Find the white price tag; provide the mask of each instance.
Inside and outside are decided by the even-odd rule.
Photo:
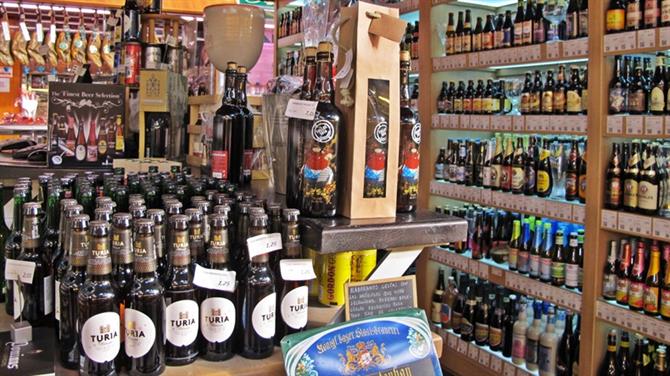
[[[583,205],[572,205],[572,221],[576,223],[584,223],[585,221],[585,206]]]
[[[619,116],[613,115],[615,116],[608,116],[607,119],[607,133],[610,134],[618,135],[623,134],[623,126],[624,116]]]
[[[560,50],[562,42],[558,41],[559,42],[551,43],[547,43],[546,46],[546,54],[547,59],[552,59],[561,57],[560,56]]]
[[[538,44],[537,45],[533,45],[526,47],[527,51],[527,56],[531,62],[532,61],[538,60],[542,59],[542,51],[541,49],[542,45]]]
[[[666,219],[658,218],[653,218],[652,227],[652,232],[655,237],[661,237],[670,240],[670,220]]]
[[[291,98],[288,103],[285,112],[285,117],[296,118],[306,120],[314,120],[316,114],[316,110],[318,103],[317,101],[302,100]]]
[[[442,121],[443,116],[439,114],[433,114],[432,116],[432,120],[431,124],[432,128],[442,128]]]
[[[466,355],[468,350],[468,342],[465,341],[459,338],[458,341],[458,352],[464,355]]]
[[[500,129],[506,131],[511,131],[512,129],[512,118],[508,116],[501,116],[500,118],[499,116],[500,125]]]
[[[479,353],[479,349],[476,344],[472,343],[469,343],[468,350],[468,357],[472,359],[473,360],[477,361]]]
[[[193,284],[200,287],[208,289],[231,292],[235,292],[236,282],[236,273],[235,271],[208,269],[196,264],[193,279]]]
[[[515,116],[513,117],[512,130],[515,132],[523,132],[525,129],[525,119],[526,117],[522,115],[523,116]]]
[[[644,120],[643,116],[626,116],[626,123],[625,130],[626,134],[631,135],[642,135],[644,127]]]
[[[478,363],[482,365],[483,366],[488,368],[490,364],[491,354],[484,350],[480,350],[479,352]]]
[[[504,364],[503,372],[503,376],[515,376],[516,374],[516,368],[512,363],[506,362]]]
[[[618,228],[618,214],[616,211],[608,210],[602,210],[601,213],[601,227],[606,229],[615,230]]]
[[[502,372],[502,370],[503,364],[502,359],[497,356],[492,356],[490,362],[490,369],[498,373]]]
[[[659,42],[660,46],[658,47],[666,47],[670,46],[670,27],[663,27],[658,29],[659,31]]]
[[[316,278],[313,268],[312,259],[284,259],[280,261],[280,273],[282,278],[286,281],[302,281],[311,280]]]
[[[42,43],[44,39],[44,35],[43,26],[39,21],[36,25],[36,38],[39,43]]]
[[[629,32],[619,34],[621,39],[620,43],[621,43],[622,48],[619,50],[628,50],[635,49],[636,47],[636,40],[637,34],[633,31]]]
[[[448,332],[447,333],[447,343],[449,348],[456,350],[458,346],[458,337],[452,333]]]
[[[249,252],[249,258],[252,259],[253,257],[281,249],[282,247],[281,233],[271,233],[269,234],[258,235],[247,239],[247,244]]]
[[[14,281],[18,280],[23,283],[32,284],[33,277],[36,265],[34,262],[22,261],[11,259],[7,259],[5,267],[5,279]]]
[[[566,124],[571,124],[572,126],[572,131],[582,133],[586,133],[587,131],[587,116],[576,116],[573,121],[572,117],[565,117],[564,119]],[[568,131],[567,126],[566,127],[565,125],[564,130]]]
[[[663,123],[664,118],[661,116],[645,116],[645,120],[644,133],[646,135],[659,136],[663,134],[664,130],[664,121]]]
[[[51,24],[49,28],[49,37],[50,43],[55,44],[56,42],[57,37],[56,32],[56,26],[55,24]]]
[[[476,67],[480,65],[482,63],[480,58],[480,54],[476,53],[469,53],[471,54],[467,54],[467,66],[470,67]]]
[[[637,30],[637,48],[646,48],[655,47],[656,43],[656,29],[649,29],[645,30]]]
[[[468,129],[470,126],[471,116],[469,115],[461,115],[460,114],[459,119],[460,128]]]
[[[563,57],[572,57],[584,55],[586,54],[585,49],[584,42],[580,39],[576,39],[563,42]]]

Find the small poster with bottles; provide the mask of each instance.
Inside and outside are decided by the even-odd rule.
[[[48,112],[49,138],[49,166],[68,168],[74,167],[89,168],[107,166],[111,167],[114,158],[123,158],[125,151],[124,135],[125,131],[125,91],[122,85],[110,85],[52,82],[49,85],[49,108]]]

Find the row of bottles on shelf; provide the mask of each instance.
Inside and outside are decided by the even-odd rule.
[[[646,239],[630,238],[623,238],[619,241],[615,240],[610,241],[608,255],[603,274],[603,280],[602,295],[605,300],[614,301],[622,305],[627,305],[631,310],[642,311],[649,316],[659,316],[666,320],[670,320],[670,269],[670,244],[666,243],[660,244],[657,240],[650,241]]]
[[[302,49],[298,49],[291,51],[287,51],[284,58],[280,60],[278,70],[279,68],[279,75],[299,76],[304,70],[305,65],[305,61],[304,56]]]
[[[639,213],[645,215],[657,215],[670,218],[670,159],[668,155],[670,146],[664,140],[652,141],[641,141],[636,139],[629,143],[613,143],[611,156],[606,171],[605,200],[605,207],[614,210],[622,210]]]
[[[415,21],[414,25],[408,23],[402,40],[400,46],[401,50],[410,52],[410,56],[412,60],[419,59],[419,21]]]
[[[466,219],[469,225],[466,241],[442,246],[459,254],[469,253],[473,259],[490,259],[499,264],[507,264],[508,269],[558,287],[564,287],[581,291],[583,283],[584,228],[577,225],[513,213],[502,210],[467,205],[461,208],[444,208],[442,212]]]
[[[666,65],[666,57],[664,52],[658,52],[656,58],[655,67],[652,71],[651,58],[635,56],[616,56],[613,77],[609,86],[609,97],[608,106],[610,114],[646,114],[661,115],[669,113],[670,109],[668,86],[670,81],[670,70]]]
[[[488,140],[470,139],[447,139],[447,149],[441,147],[435,165],[435,178],[439,180],[513,193],[563,199],[582,202],[586,202],[586,140],[576,137],[567,137],[524,135],[516,135],[496,133],[494,137]]]
[[[298,7],[284,12],[279,14],[279,19],[277,25],[277,33],[279,38],[285,37],[302,32],[302,7]]]
[[[469,80],[467,86],[460,80],[457,86],[453,81],[448,84],[443,81],[441,91],[437,100],[437,108],[439,113],[471,114],[517,114],[517,104],[520,114],[586,114],[588,102],[588,70],[584,67],[571,66],[569,80],[566,74],[566,67],[562,65],[558,67],[556,79],[551,69],[546,72],[546,78],[543,82],[542,74],[538,69],[534,73],[526,72],[522,87],[519,79],[500,80],[496,82],[489,78],[484,86],[484,80],[479,80],[476,87],[473,80]]]
[[[654,28],[661,26],[670,26],[670,0],[610,0],[606,13],[606,33],[612,33]]]
[[[631,355],[631,349],[630,336],[628,332],[622,331],[620,338],[618,350],[617,345],[618,329],[610,329],[607,338],[607,351],[603,362],[600,367],[599,372],[599,376],[666,376],[669,374],[667,361],[667,346],[661,345],[638,334],[634,334],[635,340],[635,345]]]
[[[464,273],[459,276],[455,270],[445,286],[444,270],[440,268],[437,286],[433,293],[431,319],[433,326],[447,330],[451,330],[465,341],[472,342],[510,359],[515,365],[524,366],[531,372],[538,371],[540,375],[570,375],[578,368],[579,356],[580,322],[579,316],[545,302],[517,295],[503,288],[487,281],[475,279]]]
[[[481,17],[476,17],[476,24],[473,29],[471,10],[459,11],[456,24],[454,20],[454,13],[449,13],[446,33],[445,52],[448,55],[543,43],[560,39],[565,40],[588,36],[588,0],[570,0],[566,11],[567,17],[558,27],[554,27],[545,15],[545,0],[539,0],[535,1],[527,0],[524,7],[524,0],[519,0],[516,14],[512,17],[512,11],[508,10],[503,14],[487,14],[485,20]]]

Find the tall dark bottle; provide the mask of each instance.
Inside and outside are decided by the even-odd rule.
[[[609,209],[618,210],[621,208],[622,204],[623,192],[622,169],[622,160],[620,144],[614,142],[612,150],[612,154],[610,158],[606,172],[606,188],[604,202],[605,200],[605,207]]]
[[[28,201],[28,196],[29,188],[25,185],[16,185],[13,190],[13,214],[12,229],[4,244],[4,256],[5,260],[16,259],[21,251],[21,234],[23,227],[23,204]],[[18,292],[18,285],[13,281],[7,280],[6,287],[5,309],[7,314],[17,319],[21,309],[14,310],[15,301],[14,294]]]
[[[189,267],[190,261],[190,252],[188,244],[188,232],[189,220],[186,215],[179,214],[170,217],[170,237],[169,241],[170,251],[170,269],[164,284],[166,309],[165,321],[166,331],[166,344],[165,349],[167,365],[182,365],[192,363],[198,357],[198,348],[196,340],[198,336],[199,322],[199,308],[196,299],[196,292],[192,283],[193,276]]]
[[[298,207],[301,202],[301,169],[304,163],[304,150],[302,146],[304,142],[304,133],[301,127],[306,126],[306,121],[295,118],[289,118],[288,123],[288,136],[287,141],[288,145],[287,162],[286,203],[288,207]],[[317,49],[314,47],[307,47],[304,49],[305,57],[305,64],[303,78],[303,84],[301,88],[300,99],[305,100],[312,100],[315,87],[316,77],[317,73],[316,68],[316,57]]]
[[[409,85],[410,55],[405,51],[401,51],[400,57],[400,149],[398,163],[398,181],[396,211],[401,212],[411,212],[416,210],[418,189],[420,160],[421,125],[417,114],[410,106]]]
[[[116,286],[116,296],[119,306],[119,313],[123,318],[125,307],[129,304],[128,296],[133,283],[133,261],[132,238],[132,216],[128,213],[115,213],[112,218],[111,241],[112,270],[111,274]],[[122,365],[129,365],[125,352],[121,352],[117,360],[117,369]],[[122,335],[121,339],[122,343],[124,338]]]
[[[47,256],[51,268],[53,268],[53,261],[58,251],[58,241],[59,235],[58,231],[59,209],[59,205],[61,190],[60,185],[55,184],[53,185],[49,184],[43,206],[46,215],[45,228],[41,245],[42,250]],[[4,219],[2,219],[2,223],[0,223],[0,232],[7,227],[4,226]],[[4,240],[7,234],[0,233],[0,240]]]
[[[630,157],[628,158],[626,167],[623,175],[624,179],[623,192],[623,208],[627,211],[636,211],[638,207],[638,195],[639,175],[641,160],[640,144],[638,140],[634,140],[632,144]]]
[[[163,209],[152,208],[146,211],[146,218],[153,220],[154,226],[154,244],[156,251],[157,266],[156,271],[160,279],[163,280],[167,272],[168,265],[168,261],[166,249],[167,245],[166,238],[166,215]]]
[[[199,209],[193,208],[189,208],[185,210],[185,214],[189,219],[189,230],[188,241],[191,254],[190,266],[192,274],[195,269],[195,264],[198,264],[202,266],[207,266],[207,258],[205,250],[204,231],[203,214]]]
[[[88,259],[86,280],[79,292],[78,299],[79,320],[78,325],[80,337],[80,365],[79,372],[83,375],[112,375],[117,373],[115,362],[121,346],[121,339],[119,307],[114,284],[111,274],[112,270],[112,264],[110,254],[110,234],[109,225],[105,222],[93,220],[90,224],[91,242],[91,251]]]
[[[244,295],[242,306],[242,313],[243,347],[241,355],[247,358],[256,359],[266,358],[272,355],[274,347],[276,308],[275,278],[269,265],[269,253],[263,253],[254,255],[250,254],[250,268],[245,282]],[[249,232],[249,238],[267,233],[268,218],[266,214],[258,213],[251,217]]]
[[[600,368],[599,375],[602,376],[615,376],[619,375],[617,365],[617,338],[616,329],[611,329],[608,335],[607,344],[607,351],[605,359]]]
[[[141,8],[138,4],[137,0],[126,0],[123,9],[123,18],[121,19],[123,23],[122,27],[123,33],[123,42],[132,41],[138,41],[140,38],[140,34],[142,29],[140,25],[141,12]]]
[[[228,267],[229,257],[229,241],[227,227],[227,215],[216,213],[210,216],[211,232],[211,239],[207,250],[208,266],[212,270],[208,273],[216,274],[218,280],[223,282],[218,285],[202,287],[204,291],[200,309],[200,331],[203,337],[203,341],[201,349],[202,355],[205,359],[218,361],[228,359],[233,356],[234,333],[235,327],[241,325],[236,319],[237,317],[235,302],[235,272]]]
[[[84,208],[80,205],[76,204],[76,200],[72,199],[61,199],[61,212],[59,228],[59,239],[58,254],[54,260],[53,265],[55,275],[54,292],[60,291],[60,285],[68,269],[70,250],[69,236],[72,232],[68,229],[70,225],[70,218],[76,214],[80,214]],[[56,338],[60,338],[60,331],[59,327],[61,307],[60,300],[60,294],[55,293],[54,310],[56,322]]]
[[[549,139],[545,138],[539,153],[539,158],[536,183],[536,194],[540,197],[546,197],[551,194],[553,187],[553,180],[551,171],[550,158]]]
[[[145,218],[134,221],[134,238],[133,242],[134,272],[133,284],[128,296],[128,305],[124,310],[125,352],[130,361],[130,367],[129,371],[131,375],[146,375],[157,376],[165,370],[165,335],[164,328],[165,312],[164,289],[157,273],[158,264],[155,251],[154,220]]]
[[[47,256],[40,248],[40,232],[41,227],[40,218],[43,214],[40,203],[34,202],[28,202],[23,205],[23,226],[21,242],[21,252],[16,259],[20,261],[31,262],[35,264],[32,282],[26,283],[14,284],[20,286],[20,293],[18,297],[18,305],[22,320],[28,320],[32,326],[41,326],[46,325],[53,310],[53,275],[50,267],[51,263]]]
[[[74,248],[69,255],[70,260],[68,269],[61,281],[58,292],[62,308],[60,310],[60,328],[59,332],[60,344],[60,358],[62,366],[69,369],[79,369],[80,354],[78,330],[77,325],[79,316],[78,305],[78,296],[86,278],[86,267],[91,247],[89,233],[89,215],[77,215],[73,220],[70,234]]]
[[[244,128],[244,133],[243,138],[244,142],[244,146],[242,158],[242,167],[240,173],[241,175],[239,179],[240,184],[246,186],[251,183],[251,174],[253,159],[253,138],[254,116],[250,109],[248,108],[246,91],[247,69],[245,66],[238,66],[235,81],[235,103],[241,111],[242,115],[242,121]]]
[[[573,335],[573,313],[568,311],[565,322],[565,329],[562,336],[559,341],[556,359],[556,376],[569,376],[573,375],[572,368],[574,350],[576,345],[574,336]]]
[[[318,101],[315,118],[311,125],[304,127],[304,163],[302,171],[302,196],[301,211],[305,216],[320,217],[334,217],[337,208],[338,140],[343,138],[341,132],[344,128],[342,115],[333,102],[332,63],[331,53],[333,45],[329,42],[321,42],[318,47],[317,60],[317,76],[314,99]]]
[[[569,153],[567,167],[566,171],[565,186],[565,199],[569,201],[573,201],[578,199],[578,162],[579,154],[578,145],[578,141],[576,138],[571,141],[571,149]]]
[[[638,210],[641,214],[648,215],[655,215],[659,208],[661,192],[660,185],[659,172],[656,158],[658,146],[655,144],[646,146],[643,157],[642,166],[639,173],[638,200]]]
[[[228,62],[225,74],[225,86],[222,106],[217,110],[213,120],[213,140],[211,160],[211,172],[212,176],[226,180],[236,184],[240,182],[242,159],[244,148],[245,129],[242,112],[235,104],[235,79],[238,65],[234,62]]]

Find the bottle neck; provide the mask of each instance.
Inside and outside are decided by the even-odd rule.
[[[235,94],[236,105],[246,107],[247,105],[246,84],[247,78],[247,74],[236,73],[235,85],[236,87]]]
[[[409,78],[409,62],[401,62],[400,77],[400,103],[401,107],[410,107],[410,101]]]
[[[233,105],[235,98],[235,83],[236,71],[231,69],[227,69],[225,73],[224,95],[223,100],[225,104]]]
[[[57,230],[58,213],[59,199],[58,195],[49,195],[47,200],[46,215],[46,227],[48,231],[52,232],[56,232]],[[4,222],[4,219],[1,220]]]
[[[332,103],[332,63],[329,56],[326,58],[322,58],[318,60],[316,66],[318,77],[316,81],[315,97],[314,99],[321,102],[325,102]]]
[[[311,100],[315,89],[317,69],[316,71],[316,63],[313,57],[311,57],[306,59],[305,68],[303,78],[303,83],[302,87],[301,94],[302,99],[307,100]]]
[[[25,196],[20,195],[16,195],[14,198],[14,208],[12,228],[13,231],[18,233],[22,231],[23,223],[23,218],[22,207],[26,200]]]

